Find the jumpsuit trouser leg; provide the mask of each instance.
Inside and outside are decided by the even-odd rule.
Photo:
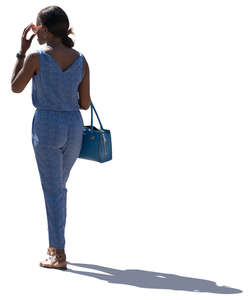
[[[45,201],[48,228],[49,242],[49,247],[53,247],[59,249],[65,249],[65,233],[67,201],[67,191],[66,184],[71,170],[75,162],[79,155],[82,142],[82,135],[83,121],[80,111],[56,111],[36,110],[32,123],[32,142],[40,178]]]

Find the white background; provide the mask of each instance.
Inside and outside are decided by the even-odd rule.
[[[230,296],[234,299],[249,299],[249,201],[250,159],[249,126],[250,34],[249,1],[196,0],[188,1],[91,0],[82,2],[76,1],[7,1],[2,11],[1,74],[2,89],[1,114],[1,203],[0,213],[1,239],[1,295],[1,299],[51,299],[55,297],[62,299],[153,299],[223,299]],[[78,159],[71,172],[67,185],[66,253],[69,271],[52,270],[39,267],[39,262],[46,256],[48,244],[47,224],[44,200],[31,140],[31,127],[34,110],[31,99],[31,80],[22,93],[12,93],[11,79],[24,28],[36,19],[38,12],[47,5],[57,5],[64,9],[74,30],[75,49],[83,53],[89,64],[91,97],[104,127],[112,132],[113,160],[102,164],[96,162]],[[28,53],[44,47],[34,38]],[[81,112],[86,125],[90,123],[90,109]],[[93,124],[100,127],[96,117]]]

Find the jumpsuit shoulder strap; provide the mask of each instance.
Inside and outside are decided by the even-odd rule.
[[[39,72],[43,70],[44,68],[44,62],[43,64],[44,59],[44,55],[43,50],[39,49],[35,52],[38,54],[39,64],[40,71]]]

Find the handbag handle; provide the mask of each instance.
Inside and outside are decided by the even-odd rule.
[[[98,115],[94,106],[92,102],[92,99],[91,102],[91,131],[93,131],[93,108],[98,119],[101,129],[102,131],[103,129],[103,127]]]

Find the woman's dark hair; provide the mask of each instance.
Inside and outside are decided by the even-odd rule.
[[[56,36],[61,37],[62,43],[66,46],[70,48],[74,47],[74,41],[67,35],[75,33],[71,30],[74,28],[67,29],[69,28],[69,21],[67,16],[63,9],[57,6],[48,6],[40,11],[38,14],[38,18],[40,19],[41,24],[47,27],[49,32]]]

